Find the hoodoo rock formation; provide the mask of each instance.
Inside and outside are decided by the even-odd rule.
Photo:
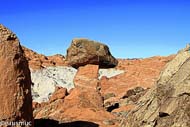
[[[32,107],[31,84],[30,72],[26,58],[25,59],[24,54],[19,42],[17,36],[8,29],[2,25],[0,25],[0,64],[1,62],[0,71],[0,121],[9,122],[25,122],[25,127],[30,126],[32,126],[33,122]],[[8,127],[8,124],[3,126]],[[21,127],[18,124],[17,127]]]
[[[76,68],[89,64],[94,64],[99,65],[100,69],[101,67],[105,68],[114,67],[118,64],[118,62],[111,54],[109,50],[108,46],[98,42],[93,41],[86,39],[73,39],[71,45],[67,50],[67,54],[66,59],[68,62],[68,64]]]
[[[96,90],[98,86],[99,83],[98,78],[98,72],[99,68],[98,65],[85,65],[87,66],[79,67],[79,68],[76,75],[74,79],[75,87],[90,88]]]
[[[167,64],[164,70],[161,74],[155,86],[148,91],[138,102],[138,105],[136,109],[130,112],[127,118],[128,126],[133,127],[189,127],[190,125],[190,49],[189,44],[186,48],[179,51],[176,57],[171,61]]]
[[[161,57],[157,56],[152,58],[140,59],[119,59],[118,65],[114,68],[108,68],[100,69],[98,65],[88,64],[84,66],[80,66],[77,70],[75,69],[77,73],[70,73],[70,69],[71,70],[75,68],[67,67],[69,69],[60,69],[65,67],[46,67],[42,69],[32,72],[32,75],[40,80],[33,80],[34,84],[33,91],[37,92],[39,98],[46,97],[46,101],[37,101],[37,99],[34,99],[34,108],[34,117],[40,121],[46,120],[44,121],[47,122],[51,120],[60,121],[64,124],[69,123],[74,123],[77,121],[86,121],[94,123],[102,127],[118,127],[120,123],[124,127],[126,122],[125,119],[128,112],[136,107],[136,103],[142,95],[146,94],[147,88],[151,88],[158,77],[160,72],[163,68],[165,64],[171,60],[175,56]],[[75,83],[73,89],[69,90],[68,87],[71,82]],[[57,87],[55,91],[52,95],[53,90],[57,81],[59,88],[58,90]],[[55,80],[55,83],[50,83],[49,79]],[[63,81],[65,85],[60,85],[62,81]],[[67,88],[68,94],[63,87]],[[79,123],[77,124],[70,127],[76,127]],[[39,127],[43,126],[45,124],[40,124]],[[73,74],[74,78],[71,78],[71,74]],[[39,88],[38,93],[35,88]],[[80,124],[82,127],[83,125],[81,122]],[[57,80],[56,76],[60,79]],[[41,74],[38,72],[43,72]],[[51,90],[51,92],[47,91]]]

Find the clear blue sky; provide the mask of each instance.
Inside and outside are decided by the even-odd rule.
[[[1,5],[0,14],[0,22],[15,32],[18,36],[20,38],[21,44],[40,53],[48,55],[56,54],[57,53],[66,54],[66,50],[69,46],[73,38],[80,37],[87,38],[105,43],[109,46],[112,53],[115,57],[124,58],[131,58],[148,57],[156,55],[167,55],[175,53],[181,48],[183,48],[186,44],[190,42],[190,0],[0,0]]]

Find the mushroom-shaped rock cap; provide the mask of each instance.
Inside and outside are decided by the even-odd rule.
[[[118,62],[111,54],[107,45],[103,44],[99,42],[94,41],[86,39],[81,38],[79,39],[73,39],[71,44],[69,48],[67,50],[67,54],[66,59],[70,65],[76,68],[89,64],[92,64],[99,65],[100,68],[106,68],[115,67],[118,63]]]

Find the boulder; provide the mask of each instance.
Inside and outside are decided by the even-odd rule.
[[[31,81],[30,72],[26,58],[25,59],[24,54],[19,42],[19,41],[16,35],[8,29],[2,25],[0,25],[0,64],[1,62],[0,71],[0,121],[9,122],[17,121],[18,122],[25,122],[29,125],[33,125],[32,105],[31,86]],[[27,126],[26,124],[25,127]],[[16,126],[19,127],[21,126]]]
[[[179,51],[176,57],[166,65],[165,69],[161,72],[160,76],[155,86],[152,88],[138,101],[137,108],[130,112],[127,118],[128,124],[127,126],[134,127],[140,127],[138,126],[145,127],[189,127],[190,125],[190,51],[189,44],[186,48]]]
[[[67,94],[67,89],[62,87],[58,87],[58,85],[55,89],[55,91],[52,95],[49,100],[51,101],[49,102],[52,102],[59,99],[64,99]]]
[[[76,68],[83,66],[87,64],[93,64],[98,65],[101,67],[99,68],[104,68],[115,67],[118,63],[118,62],[111,54],[107,45],[97,42],[86,39],[73,39],[71,45],[67,50],[67,54],[66,59],[68,62],[68,64]]]

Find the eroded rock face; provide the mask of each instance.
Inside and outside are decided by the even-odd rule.
[[[89,64],[93,64],[100,65],[98,66],[105,68],[117,66],[118,62],[111,54],[109,50],[108,46],[98,42],[93,41],[86,39],[73,39],[71,45],[67,50],[67,54],[66,59],[68,62],[68,64],[76,68]]]
[[[16,35],[2,25],[0,25],[0,64],[1,62],[0,71],[0,79],[1,77],[0,84],[0,121],[20,121],[31,122],[31,126],[32,124],[33,117],[32,112],[32,104],[31,87],[31,83],[30,72],[27,61],[23,54],[23,51],[21,47],[18,39]]]
[[[90,64],[85,66],[79,67],[75,76],[74,75],[74,80],[75,88],[71,89],[66,97],[63,90],[62,94],[57,91],[55,91],[52,96],[56,95],[56,98],[51,101],[39,104],[34,102],[34,115],[36,119],[42,119],[46,118],[53,119],[59,121],[66,122],[82,120],[84,121],[93,122],[103,127],[107,126],[112,127],[119,127],[118,123],[121,123],[122,119],[122,125],[125,125],[125,119],[129,112],[136,107],[136,103],[141,96],[143,96],[146,91],[145,89],[152,86],[154,81],[158,78],[160,72],[163,68],[165,64],[174,57],[155,57],[139,60],[120,60],[119,65],[114,69],[99,69],[98,65],[94,65]],[[62,70],[61,73],[67,75],[68,71]],[[72,79],[65,78],[64,81],[69,81]],[[115,125],[109,125],[113,123]]]
[[[145,127],[189,127],[190,125],[190,70],[190,53],[189,51],[190,49],[188,45],[186,48],[178,52],[177,56],[170,62],[167,64],[164,70],[161,74],[159,79],[154,87],[152,88],[139,100],[137,108],[129,114],[128,119],[128,126],[135,127],[140,127],[138,126]]]

